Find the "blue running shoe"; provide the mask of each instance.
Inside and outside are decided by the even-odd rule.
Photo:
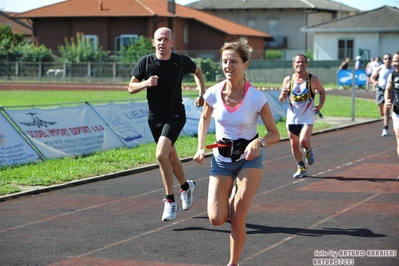
[[[310,147],[309,151],[307,151],[304,149],[306,157],[306,161],[308,165],[312,165],[314,163],[315,157],[311,148]]]

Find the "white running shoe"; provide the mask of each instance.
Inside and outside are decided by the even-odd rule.
[[[188,210],[192,207],[193,203],[193,193],[195,190],[196,185],[194,181],[190,180],[186,180],[189,185],[189,189],[186,191],[180,190],[181,193],[182,207],[184,211]]]
[[[178,205],[174,202],[168,201],[167,199],[163,199],[164,203],[164,209],[162,217],[162,221],[171,221],[175,219],[176,218],[176,214],[178,210]]]
[[[301,178],[305,176],[306,176],[307,172],[307,171],[306,167],[300,166],[298,166],[297,172],[293,174],[293,178]]]
[[[384,136],[389,136],[389,133],[387,129],[383,129],[382,132],[381,136],[386,137]]]

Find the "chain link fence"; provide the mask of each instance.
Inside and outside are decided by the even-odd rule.
[[[94,83],[125,83],[130,81],[130,73],[135,64],[133,63],[107,62],[71,63],[43,62],[18,62],[0,61],[0,81],[17,81],[24,82],[28,81],[35,82],[71,82]],[[275,83],[280,84],[285,76],[293,73],[291,61],[277,60],[252,60],[246,74],[250,82],[255,83]],[[337,71],[340,61],[310,61],[308,64],[308,72],[316,76],[324,83],[337,83]],[[218,63],[214,63],[218,66],[214,74],[210,76],[214,79],[206,81],[213,82],[218,81],[223,79],[223,73]],[[194,82],[193,75],[186,75],[183,82]]]

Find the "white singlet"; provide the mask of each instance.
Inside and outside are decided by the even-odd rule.
[[[289,100],[289,105],[287,111],[286,126],[294,124],[295,125],[314,125],[315,117],[313,109],[314,108],[314,104],[313,100],[310,95],[309,89],[307,85],[311,81],[307,79],[306,81],[300,84],[294,83],[292,87],[292,91],[290,91]]]

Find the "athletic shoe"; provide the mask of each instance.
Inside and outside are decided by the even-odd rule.
[[[302,166],[299,166],[296,173],[293,174],[293,178],[301,178],[305,176],[307,174],[306,167]]]
[[[163,199],[164,203],[164,209],[162,217],[162,221],[171,221],[175,219],[176,218],[176,214],[178,210],[178,206],[176,203],[166,199]]]
[[[186,180],[189,185],[189,189],[186,191],[180,190],[181,194],[182,206],[183,210],[188,210],[192,207],[193,203],[193,193],[195,189],[196,185],[194,181],[190,180]]]
[[[306,157],[306,161],[308,165],[312,165],[314,163],[315,157],[311,148],[310,149],[308,152],[304,149],[304,150]]]
[[[389,133],[387,129],[383,129],[382,132],[381,136],[386,137],[384,136],[389,136]]]

